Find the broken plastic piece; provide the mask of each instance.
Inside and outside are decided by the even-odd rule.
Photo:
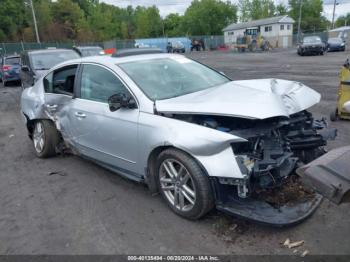
[[[333,150],[313,161],[307,165],[301,167],[296,170],[297,174],[301,177],[303,183],[311,187],[325,197],[337,204],[350,201],[350,172],[349,174],[350,166],[350,146],[338,148]]]

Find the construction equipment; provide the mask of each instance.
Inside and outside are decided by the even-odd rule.
[[[331,121],[335,121],[339,119],[346,119],[350,120],[350,66],[349,59],[347,59],[342,68],[340,72],[340,80],[338,92],[337,106],[335,110],[331,112],[330,117]]]
[[[262,37],[260,33],[256,32],[254,33],[256,34],[248,34],[246,31],[244,35],[245,36],[241,36],[237,37],[236,44],[234,47],[239,51],[237,52],[244,52],[248,49],[250,52],[254,52],[258,49],[260,49],[263,51],[267,51],[271,49],[272,49],[272,47],[269,42],[263,37]]]

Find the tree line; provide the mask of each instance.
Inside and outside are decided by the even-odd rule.
[[[289,5],[277,4],[272,0],[239,0],[236,5],[230,1],[210,0],[193,0],[183,15],[175,13],[162,18],[157,6],[145,7],[139,6],[122,8],[104,3],[98,0],[32,0],[36,14],[39,33],[41,41],[62,41],[73,40],[85,42],[92,41],[102,41],[114,39],[127,39],[157,37],[165,36],[172,37],[176,36],[207,35],[221,35],[223,28],[230,24],[238,21],[242,22],[274,16],[288,14],[297,21],[299,16],[300,0],[289,0]],[[30,5],[30,0],[0,0],[0,41],[35,41],[33,21]],[[322,0],[302,0],[302,20],[301,27],[303,31],[323,31],[329,26],[329,22],[322,14]],[[341,21],[346,20],[344,16]]]

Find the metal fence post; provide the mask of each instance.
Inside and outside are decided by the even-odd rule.
[[[21,41],[22,52],[23,51],[25,51],[23,41]]]
[[[2,43],[4,51],[4,55],[8,54],[7,53],[6,48],[4,43]]]

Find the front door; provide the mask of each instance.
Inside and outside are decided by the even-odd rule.
[[[122,108],[114,112],[109,111],[108,99],[112,94],[122,93],[131,94],[114,72],[107,68],[94,64],[83,64],[80,85],[80,93],[73,103],[71,110],[79,126],[78,137],[79,150],[85,155],[104,164],[108,167],[118,170],[122,173],[133,176],[139,176],[137,173],[137,138],[139,110]]]

